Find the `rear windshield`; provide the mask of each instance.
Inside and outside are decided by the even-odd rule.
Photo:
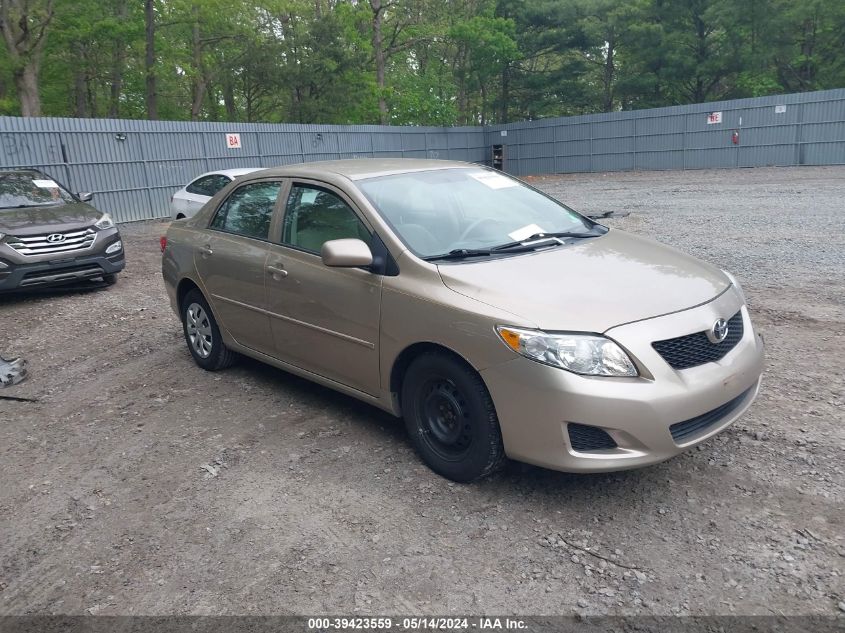
[[[19,208],[66,204],[75,202],[73,196],[48,176],[39,172],[29,171],[19,171],[15,172],[0,172],[0,208]]]

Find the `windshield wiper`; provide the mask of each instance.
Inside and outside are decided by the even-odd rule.
[[[443,254],[428,256],[421,259],[427,261],[456,259],[460,259],[477,256],[488,256],[492,254],[491,249],[455,249]]]
[[[598,237],[604,233],[582,232],[543,232],[534,234],[522,240],[508,243],[493,247],[489,249],[495,252],[508,251],[508,252],[522,250],[522,248],[530,247],[530,249],[540,246],[546,242],[553,240],[561,243],[559,240],[563,238],[585,238]]]
[[[532,251],[538,248],[549,245],[548,242],[554,240],[557,244],[561,244],[560,238],[579,238],[598,237],[604,233],[580,232],[550,232],[548,233],[537,233],[521,241],[512,242],[485,249],[456,249],[443,254],[429,256],[422,258],[426,261],[457,259],[480,256],[488,256],[506,252],[511,253]]]

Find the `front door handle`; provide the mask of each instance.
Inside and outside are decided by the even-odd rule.
[[[203,246],[199,248],[200,253],[205,257],[209,256],[213,254],[213,251],[210,246],[206,244],[206,245]]]
[[[282,278],[287,277],[288,273],[283,267],[279,267],[272,265],[268,265],[266,269],[269,272],[275,277],[277,276]]]

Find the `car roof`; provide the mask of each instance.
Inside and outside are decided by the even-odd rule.
[[[215,170],[203,173],[195,177],[192,181],[204,177],[211,175],[217,175],[219,174],[228,176],[233,178],[264,169],[261,167],[252,167],[248,168],[239,168]]]
[[[458,161],[426,159],[394,158],[367,158],[363,159],[353,159],[322,161],[294,164],[265,169],[261,172],[260,176],[297,176],[304,177],[331,174],[342,176],[352,180],[359,180],[374,177],[400,174],[404,173],[455,168],[480,168],[477,164]]]

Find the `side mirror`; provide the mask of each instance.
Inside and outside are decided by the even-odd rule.
[[[77,196],[81,202],[90,202],[93,198],[94,194],[90,192],[81,192],[77,194]]]
[[[373,260],[372,252],[367,244],[361,240],[357,239],[336,239],[324,243],[321,249],[321,256],[323,264],[330,267],[355,267],[368,266],[372,264]]]

